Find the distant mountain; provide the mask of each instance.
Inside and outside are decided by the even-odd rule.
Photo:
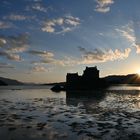
[[[137,74],[130,74],[126,75],[111,75],[104,78],[105,80],[111,84],[140,84],[140,76]]]
[[[7,78],[0,77],[0,85],[23,85],[25,83],[19,82],[19,81]]]

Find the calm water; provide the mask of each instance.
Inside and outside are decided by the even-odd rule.
[[[59,140],[64,139],[69,140],[73,139],[76,140],[90,140],[95,139],[111,140],[122,139],[126,140],[130,139],[140,139],[140,86],[129,86],[123,85],[121,86],[115,86],[111,87],[107,90],[103,91],[83,92],[82,91],[69,93],[64,92],[56,93],[51,91],[49,86],[31,87],[33,86],[23,87],[1,87],[0,90],[0,137],[6,140],[21,140],[26,138],[28,140]]]

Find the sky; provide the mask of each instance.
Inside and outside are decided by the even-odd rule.
[[[14,79],[26,82],[44,83],[64,81],[67,73],[74,72],[82,73],[86,66],[92,67],[93,66],[97,66],[100,71],[100,77],[114,74],[117,75],[136,73],[140,72],[140,0],[66,0],[1,0],[0,9],[0,76]]]

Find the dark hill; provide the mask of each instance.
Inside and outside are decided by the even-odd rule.
[[[140,84],[140,76],[137,74],[130,74],[126,75],[111,75],[104,78],[105,80],[111,84]]]
[[[23,85],[23,83],[16,80],[11,79],[7,78],[0,77],[0,85]]]

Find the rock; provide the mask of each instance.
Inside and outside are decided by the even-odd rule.
[[[60,92],[60,91],[64,90],[64,87],[60,86],[61,85],[56,85],[52,87],[51,90],[56,92]]]

